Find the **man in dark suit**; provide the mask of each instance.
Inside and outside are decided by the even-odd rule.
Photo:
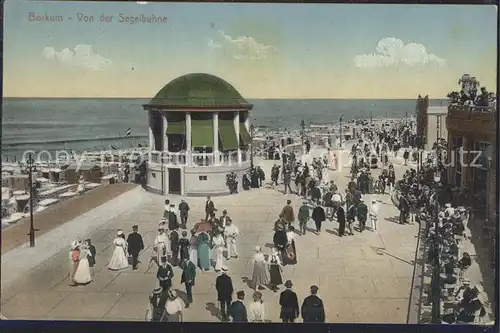
[[[196,267],[192,262],[187,259],[184,259],[181,264],[181,267],[183,270],[181,278],[181,283],[184,283],[185,285],[188,303],[186,305],[186,309],[193,302],[192,289],[192,288],[195,284],[196,272]]]
[[[208,220],[212,213],[213,213],[216,211],[215,206],[210,196],[207,196],[207,199],[205,207],[205,214],[206,212],[205,220]]]
[[[171,265],[167,262],[167,258],[166,257],[162,257],[160,266],[158,268],[157,274],[157,278],[159,282],[159,284],[163,289],[165,292],[169,291],[172,285],[172,278],[174,277],[174,273]]]
[[[298,298],[296,293],[291,289],[293,286],[292,282],[288,279],[285,283],[286,290],[281,293],[280,296],[279,303],[281,307],[280,317],[284,323],[293,323],[299,315],[299,311]]]
[[[341,204],[339,206],[337,209],[337,221],[339,224],[338,234],[340,237],[344,236],[345,232],[346,222],[346,218],[344,209]]]
[[[304,323],[309,323],[313,322],[324,323],[325,321],[325,315],[324,306],[322,301],[317,295],[319,288],[314,285],[310,287],[311,295],[305,298],[302,305],[301,309],[301,313]]]
[[[129,254],[132,258],[132,266],[133,270],[137,270],[138,260],[139,253],[144,249],[144,245],[142,237],[138,232],[138,225],[135,225],[132,227],[133,231],[132,233],[128,235],[127,239],[128,247],[128,252]]]
[[[368,208],[362,199],[362,201],[358,204],[357,209],[357,211],[356,211],[359,224],[359,231],[362,232],[365,230],[368,213]]]
[[[311,216],[315,223],[317,233],[320,233],[322,224],[326,219],[326,215],[324,210],[322,206],[318,204],[315,205],[317,206],[313,209],[312,214]]]
[[[232,318],[233,323],[234,322],[248,322],[247,313],[246,308],[243,302],[245,295],[244,291],[239,291],[235,294],[237,295],[237,300],[232,303],[229,310],[229,314]]]
[[[190,209],[190,208],[187,202],[184,201],[186,200],[181,199],[181,203],[179,204],[178,209],[180,214],[181,224],[183,229],[186,229],[188,218],[188,213]]]
[[[231,278],[227,274],[227,267],[223,265],[222,270],[222,274],[216,278],[216,288],[218,295],[218,301],[220,302],[220,306],[221,316],[223,321],[228,321],[228,310],[231,304],[233,291],[234,291],[232,282]]]
[[[406,224],[409,211],[409,202],[405,195],[401,194],[399,200],[399,207],[398,207],[400,211],[399,223],[402,224]]]
[[[88,258],[89,265],[91,273],[92,279],[94,278],[94,271],[93,267],[95,266],[96,262],[95,255],[96,257],[96,250],[95,246],[91,243],[91,239],[88,239],[84,242],[86,242],[90,255]]]
[[[293,223],[295,219],[294,211],[292,206],[291,205],[291,200],[287,200],[287,202],[285,206],[284,206],[280,215],[284,216],[283,217],[283,220],[289,225]]]

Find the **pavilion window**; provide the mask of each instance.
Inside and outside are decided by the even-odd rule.
[[[191,135],[191,146],[194,148],[214,148],[213,135],[213,120],[202,120],[192,119],[191,128],[192,126]]]
[[[222,145],[222,151],[227,151],[234,150],[238,149],[238,142],[235,129],[233,120],[223,120],[219,119],[219,135],[220,141]]]

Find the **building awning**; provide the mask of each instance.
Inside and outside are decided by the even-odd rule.
[[[240,123],[240,143],[243,145],[249,145],[253,142],[252,141],[251,137],[244,123]]]
[[[191,146],[197,148],[214,148],[213,133],[213,120],[192,120],[191,127]]]
[[[168,122],[167,127],[166,134],[179,134],[184,135],[185,133],[185,121],[179,121],[175,122]]]
[[[238,140],[234,126],[234,120],[219,120],[218,129],[222,147],[218,147],[221,151],[236,150],[238,149]]]

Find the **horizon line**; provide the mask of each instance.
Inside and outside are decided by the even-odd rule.
[[[398,98],[380,97],[352,97],[348,98],[344,97],[338,97],[334,98],[330,97],[274,97],[270,98],[254,97],[248,97],[244,99],[251,100],[417,100],[418,96],[414,97],[402,97]],[[153,99],[150,97],[61,97],[56,97],[52,96],[48,97],[42,97],[32,96],[28,97],[24,96],[2,96],[3,99],[40,99],[38,100],[47,99],[109,99],[122,100],[135,99],[133,100],[142,99]],[[446,97],[438,97],[434,98],[428,98],[431,100],[444,100],[449,99]]]

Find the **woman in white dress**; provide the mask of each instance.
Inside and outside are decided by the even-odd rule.
[[[122,230],[118,230],[117,237],[112,241],[115,246],[115,250],[114,248],[113,254],[108,265],[108,269],[116,271],[128,268],[129,264],[127,254],[127,243],[125,240],[125,236]]]
[[[89,283],[92,281],[92,277],[89,264],[88,258],[91,254],[87,246],[83,244],[80,247],[79,261],[78,266],[73,279],[75,283],[84,285]]]
[[[262,323],[265,322],[265,309],[262,298],[262,293],[258,291],[255,291],[253,295],[253,302],[249,304],[248,319],[249,322],[258,322]]]
[[[84,193],[85,189],[85,183],[83,175],[80,175],[78,182],[78,184],[77,191],[80,195]]]
[[[215,262],[215,272],[219,272],[224,264],[224,258],[223,254],[225,245],[225,242],[223,237],[221,233],[220,233],[216,235],[215,235],[212,241],[213,245],[213,258]]]

